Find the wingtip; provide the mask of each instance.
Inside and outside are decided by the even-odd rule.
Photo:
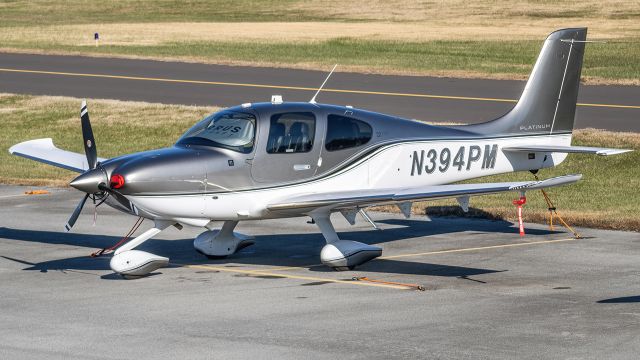
[[[555,179],[567,179],[571,181],[576,182],[582,179],[583,175],[579,173],[575,174],[562,175],[554,178],[552,178],[546,180]]]
[[[34,139],[21,142],[10,147],[8,150],[10,154],[14,154],[17,152],[19,152],[18,148],[26,144],[40,143],[45,142],[46,142],[48,146],[50,143],[53,147],[53,142],[52,138],[41,138],[39,139]]]
[[[596,153],[597,155],[604,156],[618,155],[621,154],[634,151],[635,150],[629,149],[604,149],[597,152]]]

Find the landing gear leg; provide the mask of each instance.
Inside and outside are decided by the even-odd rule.
[[[233,231],[237,225],[239,221],[225,221],[221,229],[211,229],[200,234],[194,241],[194,246],[196,250],[211,259],[219,259],[235,253],[240,250],[246,247],[254,244],[253,237],[237,233]],[[209,223],[206,227],[209,229]]]
[[[332,268],[337,271],[351,270],[358,266],[375,258],[381,256],[382,252],[381,248],[354,241],[340,239],[333,226],[330,219],[330,213],[320,213],[311,215],[318,226],[324,237],[327,243],[323,248],[320,255],[322,263]]]
[[[158,256],[150,253],[133,249],[175,223],[171,221],[159,220],[154,220],[154,227],[146,231],[137,237],[117,249],[116,250],[110,262],[110,266],[113,271],[127,278],[144,276],[158,269],[168,265],[169,259],[165,257]]]

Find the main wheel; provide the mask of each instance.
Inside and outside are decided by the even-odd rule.
[[[338,271],[347,271],[354,270],[355,268],[355,266],[344,266],[340,267],[332,267],[333,270]]]
[[[228,255],[210,255],[206,254],[203,252],[197,249],[196,250],[197,252],[205,256],[209,259],[211,260],[215,260],[224,259],[228,257]]]

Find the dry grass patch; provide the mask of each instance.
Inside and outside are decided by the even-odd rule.
[[[585,0],[554,1],[550,0],[537,1],[533,0],[500,0],[478,1],[456,0],[405,1],[401,0],[354,0],[347,2],[336,0],[326,0],[321,2],[310,0],[302,0],[291,6],[292,10],[317,14],[319,17],[352,20],[415,22],[429,22],[435,19],[460,20],[475,22],[498,23],[507,18],[513,18],[518,20],[535,19],[548,19],[548,21],[565,21],[569,19],[609,19],[613,21],[636,18],[640,18],[640,9],[636,0],[619,0],[607,1]]]
[[[18,27],[0,28],[0,42],[4,48],[27,42],[35,45],[44,43],[63,45],[95,47],[93,35],[95,31],[101,34],[100,45],[149,46],[177,42],[221,41],[226,42],[248,41],[281,42],[311,42],[342,38],[420,42],[440,40],[505,40],[505,33],[514,38],[508,40],[542,40],[550,32],[559,27],[590,26],[590,38],[621,39],[640,35],[640,21],[625,19],[614,22],[606,19],[595,19],[587,21],[580,19],[565,21],[560,24],[546,20],[529,20],[525,21],[505,20],[490,24],[475,23],[458,19],[454,21],[433,20],[423,23],[372,22],[360,23],[330,22],[264,22],[220,23],[199,22],[183,23],[115,23]]]
[[[614,132],[591,128],[581,129],[576,131],[576,139],[581,142],[591,144],[591,146],[608,147],[626,147],[636,149],[640,149],[640,134],[631,132]]]
[[[27,41],[35,43],[47,42],[63,45],[74,45],[95,46],[93,34],[98,31],[101,35],[101,45],[138,45],[145,46],[176,42],[211,41],[250,41],[283,42],[302,41],[306,42],[321,41],[342,37],[391,40],[422,41],[449,38],[444,29],[436,29],[432,26],[421,24],[406,24],[382,22],[368,23],[317,22],[245,22],[241,23],[147,23],[63,25],[7,28],[0,30],[0,41],[6,46]]]
[[[597,1],[593,0],[570,1],[502,0],[474,1],[456,0],[352,0],[347,2],[339,0],[243,0],[225,1],[191,0],[187,2],[178,0],[130,0],[108,1],[70,0],[13,0],[0,3],[0,12],[3,16],[2,26],[42,24],[44,25],[74,23],[94,24],[99,23],[198,22],[340,21],[345,22],[384,21],[422,23],[437,20],[468,20],[478,22],[495,23],[505,19],[514,18],[518,20],[537,19],[549,19],[563,21],[570,19],[609,19],[615,21],[640,17],[637,1],[629,0]],[[83,14],[70,20],[71,14]]]

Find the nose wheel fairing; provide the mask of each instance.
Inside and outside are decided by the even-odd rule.
[[[194,247],[196,250],[210,258],[222,258],[233,254],[243,248],[253,244],[253,237],[238,233],[233,231],[237,225],[239,221],[225,221],[221,229],[208,230],[198,235],[194,241]]]
[[[110,262],[110,266],[113,271],[124,276],[135,277],[144,276],[156,270],[167,266],[169,262],[168,258],[138,250],[130,250],[113,256]]]
[[[158,234],[165,229],[176,223],[170,221],[156,220],[153,227],[120,247],[116,250],[110,262],[110,266],[113,271],[125,277],[138,277],[146,275],[160,268],[167,266],[169,262],[168,258],[146,252],[133,249]]]

